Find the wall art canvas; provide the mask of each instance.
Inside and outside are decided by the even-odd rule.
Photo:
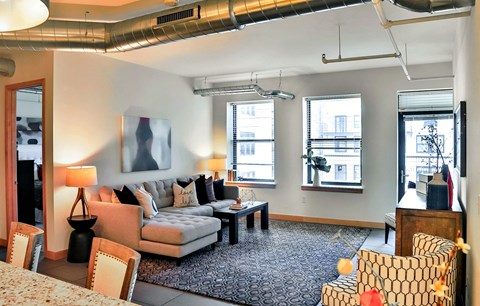
[[[16,117],[16,122],[17,134],[16,141],[18,145],[35,145],[42,144],[42,118],[24,117]]]
[[[461,101],[457,107],[454,113],[454,120],[455,124],[454,133],[455,146],[454,153],[454,162],[455,168],[459,171],[460,177],[466,177],[467,173],[466,162],[466,132],[467,134],[466,125],[466,101]]]
[[[122,172],[130,172],[156,170],[171,169],[171,126],[169,120],[142,117],[128,116],[122,116]]]

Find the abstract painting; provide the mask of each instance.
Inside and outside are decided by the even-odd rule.
[[[131,116],[122,116],[122,172],[130,172],[156,170],[170,169],[171,165],[171,128],[169,120]]]

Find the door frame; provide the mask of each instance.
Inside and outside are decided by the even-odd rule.
[[[30,81],[7,85],[5,87],[5,180],[7,237],[9,233],[11,221],[18,221],[17,192],[17,163],[16,140],[16,94],[17,90],[37,86],[42,86],[42,179],[43,177],[42,190],[43,220],[44,224],[44,250],[47,251],[47,241],[46,196],[45,157],[45,126],[44,122],[45,118],[45,93],[46,83],[45,79],[39,79]]]
[[[396,202],[399,203],[405,192],[405,183],[401,183],[402,169],[405,174],[405,166],[406,168],[405,159],[406,148],[405,129],[405,125],[404,116],[409,115],[434,115],[449,114],[453,114],[452,111],[445,111],[442,110],[438,111],[426,111],[404,112],[398,112],[398,133],[397,137],[398,141],[397,146],[398,151],[397,154],[398,158],[397,165],[397,193],[398,197]]]

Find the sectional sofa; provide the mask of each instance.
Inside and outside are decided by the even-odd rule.
[[[179,259],[193,252],[209,245],[213,246],[217,240],[217,235],[221,228],[221,221],[213,216],[213,211],[231,205],[239,195],[239,190],[237,186],[223,186],[224,199],[220,199],[203,205],[183,207],[174,207],[173,184],[182,181],[189,181],[198,179],[199,175],[189,177],[183,177],[175,179],[165,179],[132,184],[127,184],[122,188],[127,188],[133,193],[139,188],[143,187],[151,195],[159,213],[151,218],[145,218],[143,206],[113,203],[114,189],[122,186],[104,186],[97,192],[92,195],[88,203],[91,214],[99,216],[93,228],[97,236],[109,239],[140,251],[172,257]]]

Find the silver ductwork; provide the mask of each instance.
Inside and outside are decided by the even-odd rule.
[[[0,48],[35,51],[48,50],[63,50],[93,52],[107,52],[126,51],[199,36],[241,29],[247,25],[276,19],[368,3],[371,0],[206,0],[199,2],[114,23],[104,23],[50,20],[35,28],[20,31],[0,33]],[[474,5],[474,0],[389,0],[394,4],[418,12],[431,12]]]
[[[250,84],[244,85],[210,88],[200,89],[196,89],[192,92],[196,95],[207,96],[231,95],[242,94],[246,94],[255,93],[264,98],[279,98],[284,100],[287,99],[293,100],[295,97],[295,95],[291,93],[278,90],[265,90],[256,84]]]

